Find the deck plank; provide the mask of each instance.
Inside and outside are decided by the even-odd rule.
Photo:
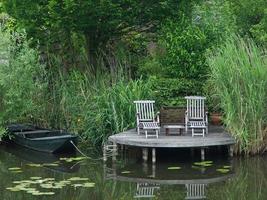
[[[187,133],[180,135],[165,135],[165,129],[162,128],[160,133],[159,138],[152,138],[154,137],[146,138],[144,134],[138,135],[135,129],[132,129],[110,136],[107,141],[113,142],[119,144],[140,147],[144,147],[167,148],[174,148],[205,147],[212,146],[231,145],[235,144],[234,138],[228,133],[225,130],[222,126],[209,126],[209,134],[204,137],[198,136],[192,137],[191,130]],[[171,129],[171,133],[177,132],[178,134],[178,129]]]

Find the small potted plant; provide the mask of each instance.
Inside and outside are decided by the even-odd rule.
[[[219,112],[212,112],[210,115],[211,124],[216,125],[221,125],[222,123],[222,114]]]
[[[211,106],[210,109],[210,118],[211,124],[216,125],[221,125],[222,123],[222,110],[219,106],[219,104],[217,104],[215,105],[213,101],[213,105],[209,105]]]

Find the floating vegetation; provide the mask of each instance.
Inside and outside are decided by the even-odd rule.
[[[121,174],[130,174],[132,172],[130,171],[122,171]]]
[[[175,166],[173,167],[168,167],[168,170],[176,170],[181,169],[181,167]]]
[[[15,170],[17,171],[10,171],[13,173],[22,173],[24,171],[20,170]]]
[[[205,167],[209,167],[213,165],[213,161],[204,161],[200,162],[195,162],[194,165],[199,166]]]
[[[223,173],[226,173],[230,171],[229,169],[221,168],[220,169],[216,169],[216,171]]]
[[[13,187],[7,187],[6,189],[12,192],[25,191],[26,193],[39,196],[44,195],[53,195],[56,193],[52,191],[46,192],[48,191],[39,191],[38,189],[52,190],[57,189],[61,189],[67,185],[71,186],[75,188],[80,187],[90,188],[95,186],[95,183],[91,182],[85,182],[89,180],[88,178],[76,177],[72,177],[66,180],[56,181],[55,182],[55,178],[50,178],[34,177],[30,177],[30,180],[13,181],[14,184],[17,184]],[[77,181],[83,181],[81,182],[75,182]],[[75,181],[73,184],[71,182]],[[35,185],[34,186],[34,187],[31,186]]]
[[[230,169],[232,167],[230,166],[226,166],[226,165],[222,167],[225,169]]]
[[[43,166],[59,166],[59,164],[55,163],[44,163]]]
[[[83,187],[95,187],[95,183],[91,182],[87,182],[83,184]]]
[[[30,177],[30,179],[35,180],[41,179],[43,177]]]
[[[68,158],[64,157],[59,159],[62,161],[71,162],[75,161],[79,161],[87,159],[87,157],[70,157]]]
[[[17,167],[11,167],[13,168],[8,168],[8,170],[12,171],[21,170],[21,168]]]
[[[32,194],[33,195],[39,196],[44,195],[53,195],[56,193],[52,192],[43,192],[37,191],[33,191]]]
[[[74,177],[67,179],[70,181],[83,181],[90,180],[88,178]]]
[[[89,182],[81,184],[73,184],[72,186],[76,187],[74,188],[79,187],[88,187],[86,188],[90,187],[94,187],[95,185],[95,183]]]
[[[31,167],[42,167],[42,165],[41,164],[29,163],[27,164],[25,164]]]

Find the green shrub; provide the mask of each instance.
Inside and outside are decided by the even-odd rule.
[[[267,69],[266,67],[267,61],[263,51],[259,48],[250,40],[245,40],[238,37],[234,37],[227,40],[224,45],[208,58],[208,61],[211,68],[210,80],[214,87],[215,94],[220,98],[220,105],[224,112],[224,121],[230,132],[236,138],[238,150],[236,151],[241,152],[254,154],[265,150],[266,140],[266,127],[267,89]]]
[[[1,113],[0,120],[2,125],[13,122],[29,121],[34,118],[43,114],[43,109],[42,104],[44,103],[43,99],[43,95],[46,88],[46,83],[44,82],[45,76],[45,72],[43,66],[39,63],[39,59],[37,51],[29,47],[29,44],[26,39],[26,36],[23,32],[11,34],[0,29],[0,36],[1,40],[0,49],[0,77],[1,99]]]
[[[164,72],[163,77],[194,79],[198,80],[203,78],[207,71],[206,59],[204,54],[207,46],[206,37],[202,31],[198,27],[191,24],[190,21],[183,16],[180,21],[172,21],[168,20],[162,27],[160,38],[160,43],[165,49],[165,53],[161,61]]]
[[[208,48],[216,46],[221,43],[232,33],[237,31],[236,22],[236,18],[231,4],[229,1],[221,0],[214,0],[210,1],[202,1],[201,3],[197,4],[193,7],[192,16],[192,23],[198,27],[204,32],[207,42]]]
[[[202,90],[204,82],[202,82],[195,80],[187,79],[165,78],[154,77],[150,77],[153,93],[153,97],[156,101],[158,107],[165,106],[185,106],[186,102],[184,97],[188,95],[203,95]]]

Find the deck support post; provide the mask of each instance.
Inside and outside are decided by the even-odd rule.
[[[142,148],[143,157],[143,161],[146,162],[147,162],[148,158],[148,148]]]
[[[233,145],[229,145],[228,148],[228,152],[230,157],[233,157],[233,153],[234,149]]]
[[[194,148],[190,148],[191,158],[194,158]]]
[[[152,177],[155,178],[156,176],[156,165],[154,164],[152,164]]]
[[[106,149],[106,145],[104,143],[103,148],[103,161],[106,162],[107,160]]]
[[[112,160],[113,162],[116,161],[117,149],[117,145],[114,141],[112,149]]]
[[[204,161],[205,159],[205,149],[203,148],[201,148],[201,160]]]
[[[156,149],[154,148],[152,148],[152,162],[153,164],[156,163]]]

